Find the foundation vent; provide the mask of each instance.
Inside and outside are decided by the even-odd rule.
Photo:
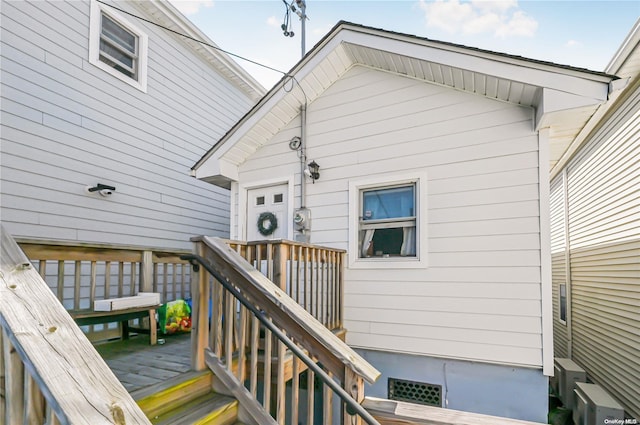
[[[442,386],[428,383],[389,378],[388,381],[388,399],[439,407],[442,407]]]

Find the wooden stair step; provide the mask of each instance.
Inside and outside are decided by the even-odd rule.
[[[231,425],[237,423],[238,407],[238,401],[230,397],[211,392],[185,403],[171,411],[157,417],[150,418],[151,422],[156,425]]]
[[[164,382],[141,389],[131,394],[148,418],[158,417],[179,408],[183,405],[208,394],[212,392],[212,386],[213,374],[209,371],[202,372],[189,372],[169,379]]]

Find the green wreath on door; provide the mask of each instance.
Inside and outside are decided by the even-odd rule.
[[[268,212],[264,212],[259,215],[257,223],[258,230],[260,234],[264,236],[268,236],[274,233],[278,226],[278,222],[276,217],[274,213]],[[265,223],[267,224],[265,227]]]

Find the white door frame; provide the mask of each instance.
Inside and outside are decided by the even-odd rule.
[[[288,188],[287,192],[288,200],[287,198],[286,225],[286,239],[293,239],[293,223],[294,185],[294,175],[289,176],[256,181],[238,185],[238,214],[234,216],[237,218],[238,233],[239,239],[243,241],[247,241],[247,231],[246,227],[248,210],[247,199],[247,194],[249,190],[278,185],[286,184]]]

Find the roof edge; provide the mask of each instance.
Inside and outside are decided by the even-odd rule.
[[[167,0],[150,0],[143,2],[133,1],[132,4],[147,8],[153,7],[167,19],[177,25],[184,34],[216,47],[211,47],[201,43],[204,51],[192,49],[196,54],[202,56],[206,59],[213,58],[219,62],[223,69],[219,69],[226,79],[246,93],[248,97],[255,101],[264,95],[266,90],[257,80],[227,54],[222,51],[214,41],[213,41],[173,5]],[[235,81],[224,71],[237,76],[240,81]]]

